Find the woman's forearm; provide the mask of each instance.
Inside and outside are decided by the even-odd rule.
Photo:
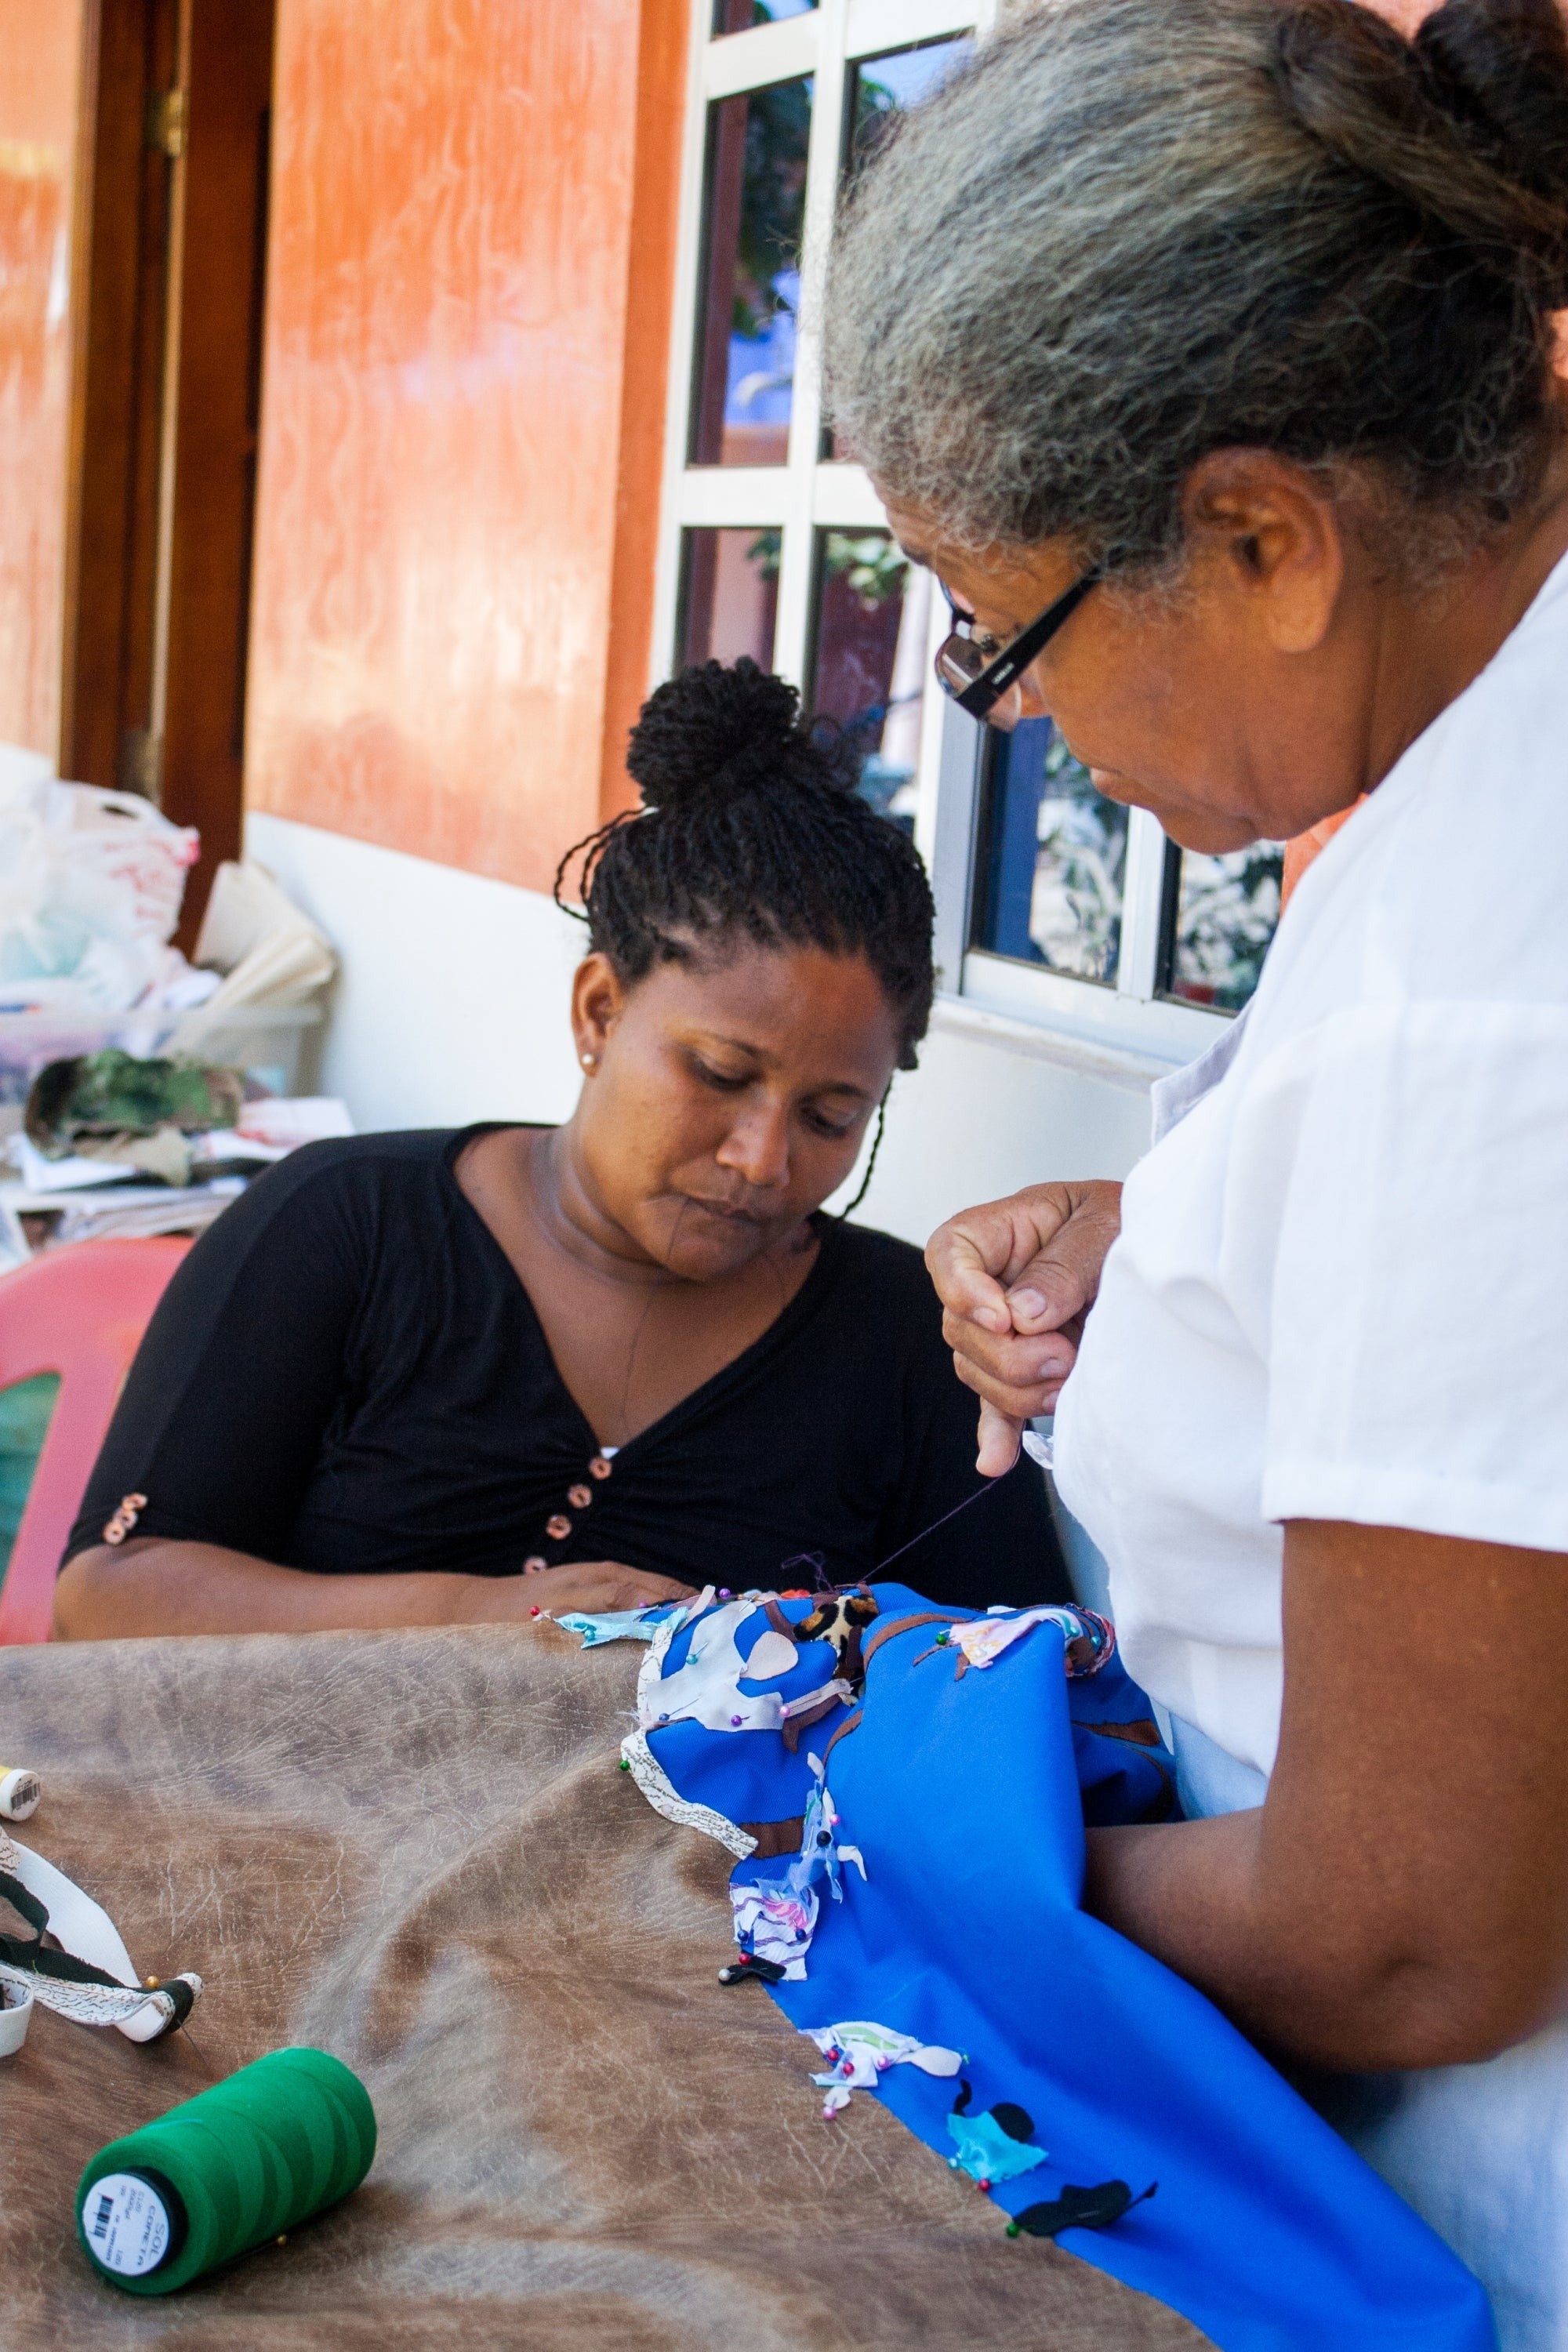
[[[1426,2067],[1483,2061],[1568,2012],[1568,1871],[1563,1866],[1558,1781],[1542,1763],[1568,1745],[1568,1584],[1564,1555],[1352,1523],[1295,1521],[1285,1530],[1285,1695],[1278,1754],[1263,1807],[1204,1822],[1096,1831],[1089,1835],[1085,1906],[1203,1989],[1255,2037],[1323,2065],[1365,2069]]]
[[[1311,1870],[1280,1864],[1279,1841],[1259,1809],[1184,1824],[1091,1831],[1088,1835],[1084,1907],[1199,1987],[1256,2040],[1324,2067],[1365,2070],[1426,2066],[1489,2055],[1540,2021],[1499,2011],[1441,1934],[1410,1938],[1356,1899],[1306,1898]]]
[[[510,1580],[437,1571],[387,1574],[319,1574],[279,1566],[211,1544],[148,1539],[116,1549],[102,1545],[75,1556],[61,1572],[56,1590],[53,1637],[65,1641],[175,1634],[317,1631],[454,1623],[511,1616],[519,1604]]]
[[[1257,1891],[1263,1811],[1254,1810],[1205,1821],[1171,1825],[1094,1830],[1088,1832],[1083,1907],[1203,1990],[1243,2026],[1260,2036],[1326,2063],[1335,2063],[1324,2042],[1343,2035],[1342,1992],[1322,1971],[1323,1953],[1312,1943],[1302,1951],[1301,1980],[1288,1986],[1278,1947],[1289,1942],[1284,1924],[1269,1918]],[[1338,2063],[1372,2063],[1362,2040],[1337,2051]],[[1368,2021],[1355,2003],[1357,2027]]]

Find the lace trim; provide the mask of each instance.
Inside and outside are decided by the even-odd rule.
[[[120,2025],[150,2008],[156,2010],[166,2024],[175,2017],[175,2001],[167,1991],[77,1985],[0,1963],[0,1981],[19,1991],[30,1992],[37,2002],[77,2022],[93,2026]]]

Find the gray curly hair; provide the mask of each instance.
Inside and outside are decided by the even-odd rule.
[[[1182,482],[1197,459],[1220,447],[1260,445],[1331,473],[1352,464],[1399,509],[1475,533],[1508,517],[1538,484],[1561,415],[1552,391],[1550,312],[1568,302],[1568,42],[1553,0],[1449,0],[1410,41],[1352,0],[1041,0],[897,130],[845,198],[831,262],[824,341],[829,404],[841,437],[888,493],[921,508],[957,544],[1024,546],[1061,536],[1085,559],[1156,571],[1180,550]]]

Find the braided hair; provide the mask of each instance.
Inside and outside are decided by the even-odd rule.
[[[556,874],[554,896],[559,906],[574,863],[581,858],[580,889],[592,947],[606,955],[624,984],[634,984],[660,961],[689,963],[705,948],[744,940],[768,950],[809,944],[835,956],[863,955],[875,971],[900,1026],[900,1067],[912,1069],[931,1007],[933,901],[924,867],[911,842],[857,794],[858,760],[848,741],[801,717],[796,688],[742,656],[731,667],[713,660],[689,667],[654,691],[631,732],[626,767],[641,789],[643,808],[618,816],[567,852]]]

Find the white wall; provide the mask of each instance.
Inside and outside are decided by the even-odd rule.
[[[315,1079],[322,1091],[342,1097],[362,1130],[455,1125],[489,1118],[563,1118],[575,1100],[579,1077],[568,1024],[569,978],[582,951],[583,930],[539,894],[268,814],[253,812],[247,821],[247,847],[331,939],[342,960]]]
[[[940,1003],[917,1071],[896,1077],[889,1105],[887,1129],[871,1187],[858,1218],[922,1244],[935,1226],[958,1209],[1052,1178],[1122,1177],[1147,1146],[1149,1131],[1148,1076],[1107,1056],[1041,1051],[1042,1040],[1011,1023],[993,1022],[950,1000]]]
[[[267,814],[249,816],[247,847],[329,935],[342,959],[316,1077],[321,1090],[343,1097],[361,1129],[455,1125],[487,1118],[563,1118],[579,1086],[567,1022],[568,986],[584,933],[541,895]],[[896,1079],[877,1174],[858,1219],[921,1242],[955,1209],[1050,1177],[1123,1175],[1147,1144],[1149,1065],[1049,1040],[1023,1026],[949,1002],[941,1006],[918,1071]]]

